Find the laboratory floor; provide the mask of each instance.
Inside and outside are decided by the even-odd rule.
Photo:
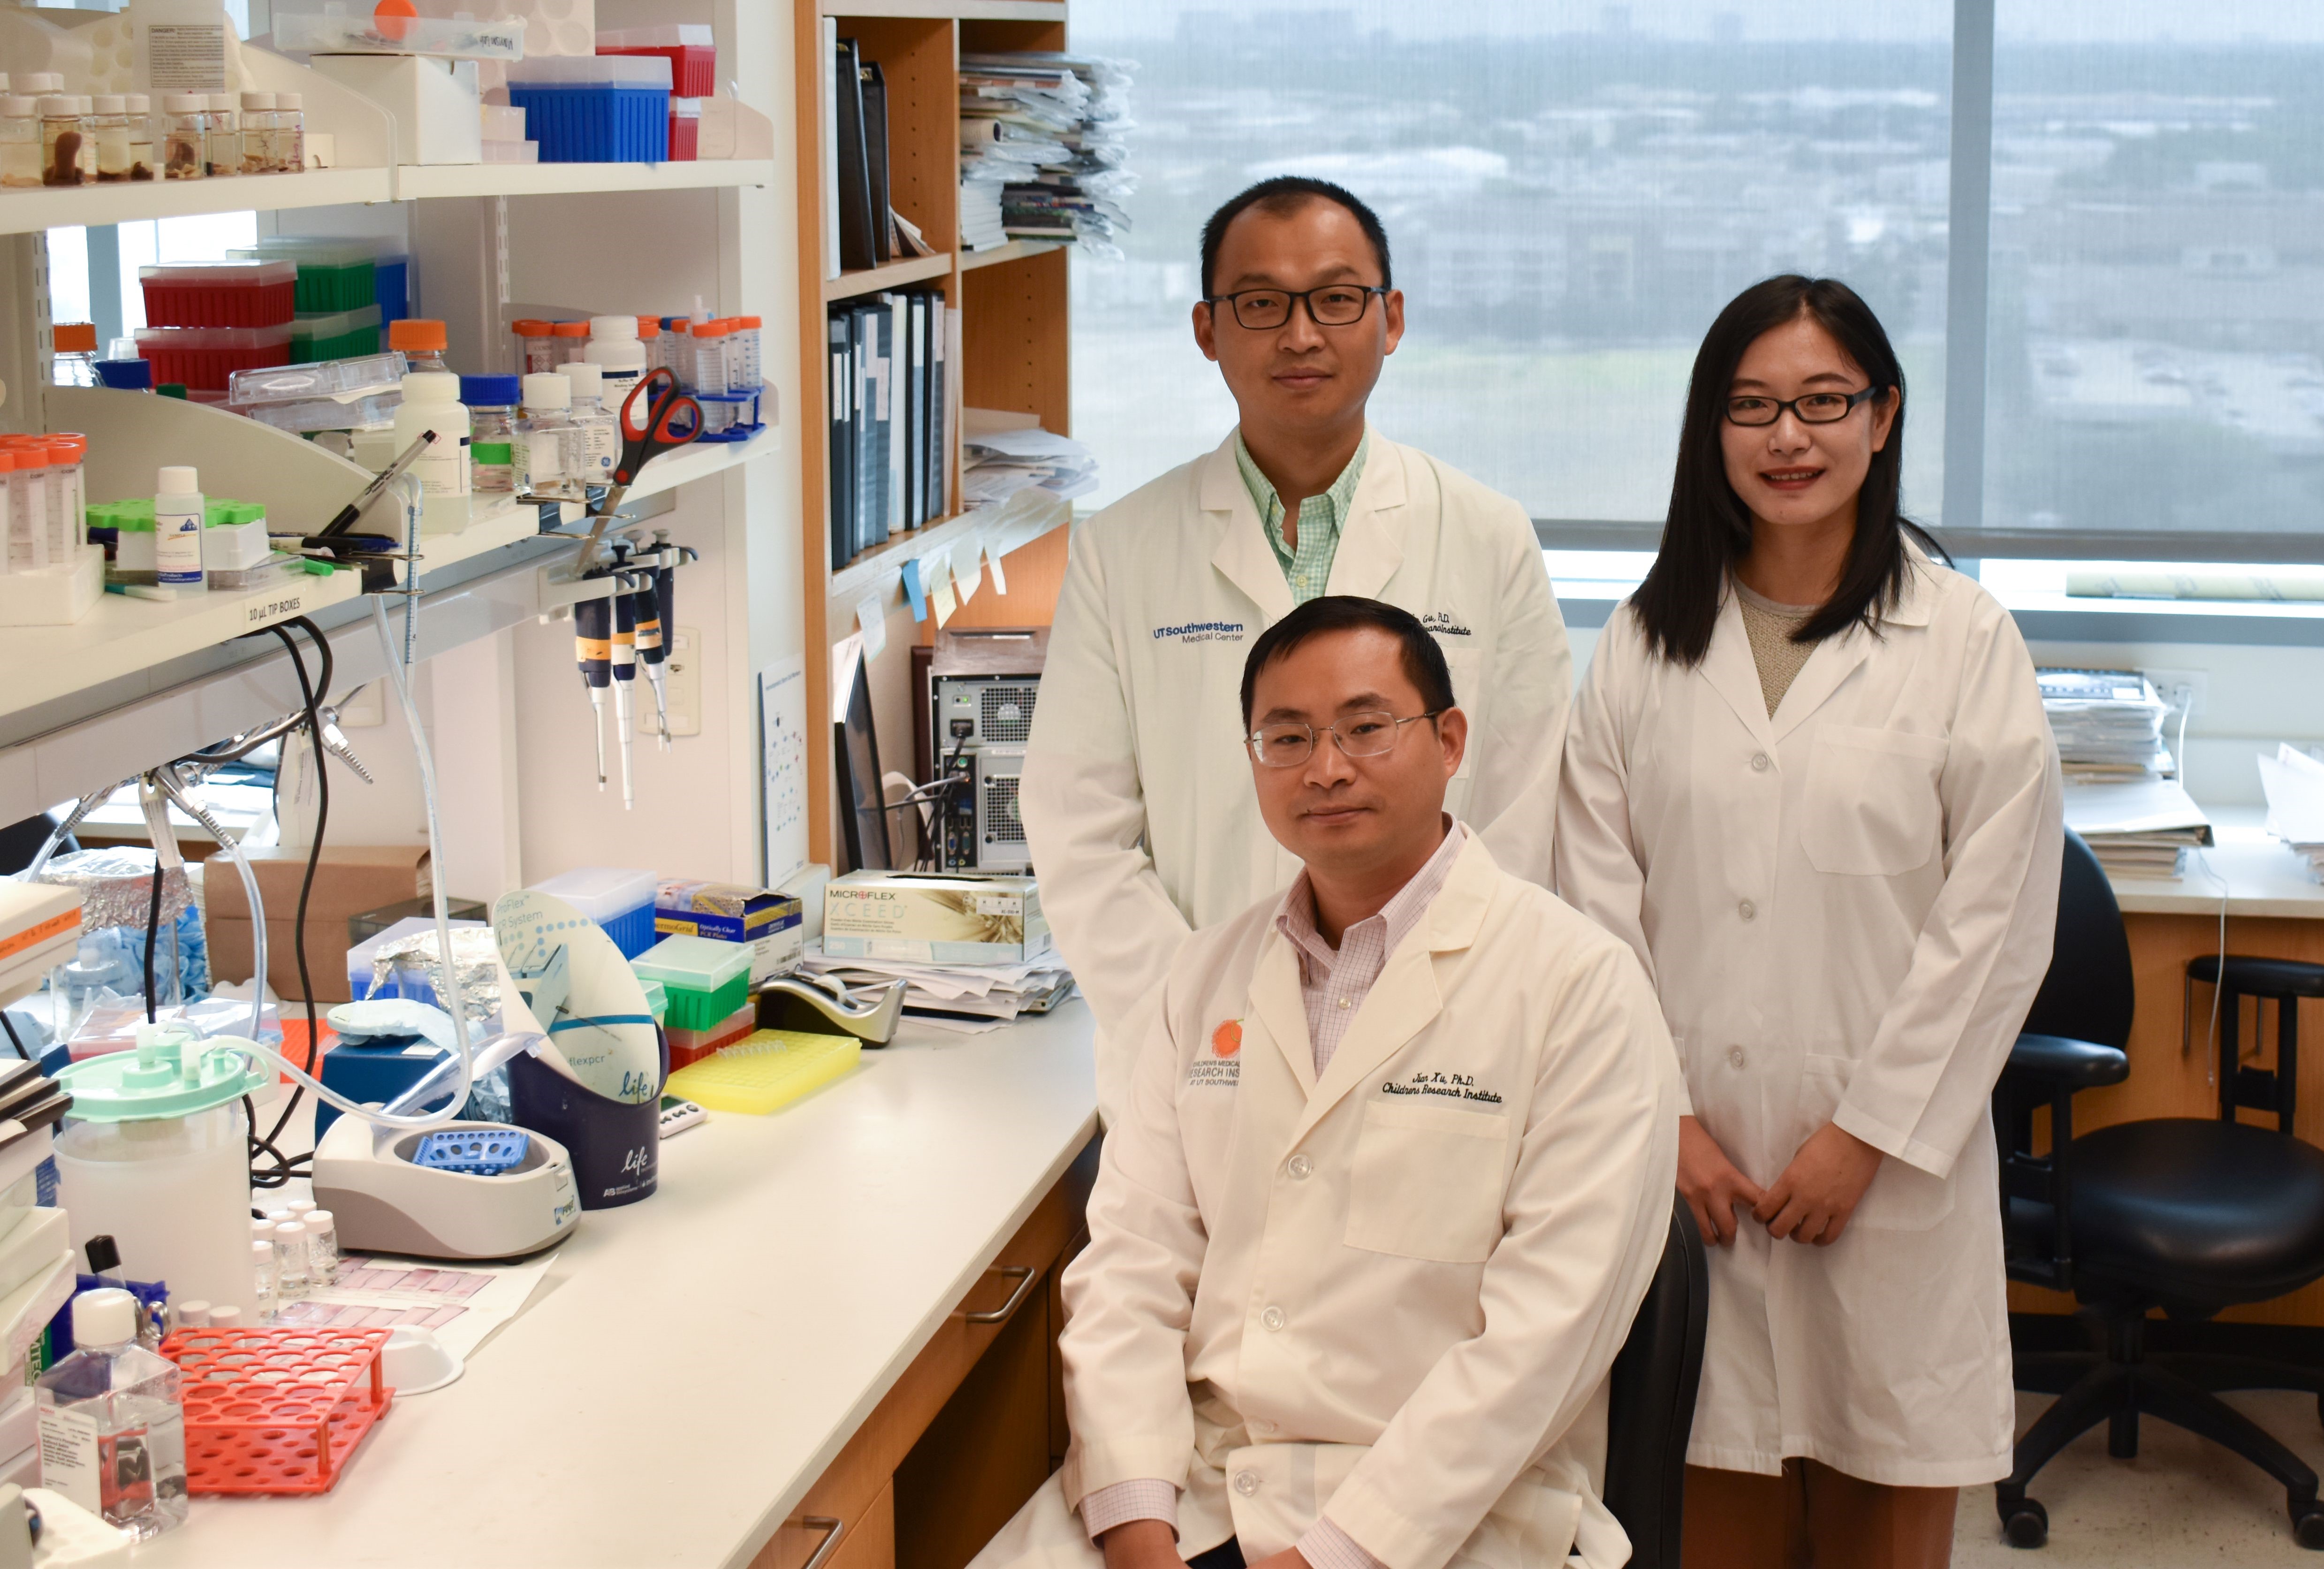
[[[1962,1490],[1952,1563],[1956,1569],[2064,1569],[2102,1565],[2108,1569],[2184,1569],[2224,1565],[2250,1569],[2276,1565],[2324,1566],[2324,1553],[2303,1551],[2292,1541],[2282,1490],[2257,1468],[2168,1424],[2149,1418],[2141,1424],[2140,1454],[2131,1461],[2109,1459],[2103,1426],[2085,1435],[2040,1472],[2029,1492],[2047,1508],[2051,1527],[2048,1546],[2034,1552],[2012,1549],[2001,1537],[1991,1486]],[[2324,1471],[2324,1431],[2313,1395],[2265,1392],[2225,1397],[2318,1470]],[[2021,1393],[2017,1398],[2021,1433],[2050,1404],[2051,1396]]]

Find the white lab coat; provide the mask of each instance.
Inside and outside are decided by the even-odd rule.
[[[1298,863],[1264,828],[1241,741],[1240,681],[1250,642],[1294,607],[1290,591],[1238,468],[1231,435],[1216,450],[1152,482],[1075,529],[1020,786],[1026,834],[1055,937],[1098,1017],[1098,1103],[1110,1123],[1127,1092],[1136,1007],[1158,983],[1190,930],[1225,920],[1296,875]],[[1518,504],[1425,455],[1373,433],[1329,577],[1328,592],[1380,598],[1421,616],[1444,648],[1457,700],[1471,720],[1468,755],[1447,796],[1447,809],[1477,827],[1509,872],[1547,885],[1559,752],[1572,678],[1565,632],[1530,521]]]
[[[1575,907],[1630,943],[1654,976],[1694,1114],[1744,1174],[1765,1186],[1827,1120],[1879,1149],[1886,1157],[1841,1239],[1827,1248],[1775,1241],[1745,1214],[1735,1246],[1711,1250],[1710,1337],[1688,1459],[1702,1465],[1771,1474],[1786,1456],[1807,1456],[1876,1483],[1946,1487],[1990,1481],[2008,1473],[2015,1413],[1988,1095],[2045,972],[2052,940],[2062,837],[2061,771],[2027,652],[2010,615],[1974,581],[1915,553],[1913,586],[1875,636],[1859,628],[1817,645],[1770,718],[1735,596],[1726,597],[1705,661],[1691,670],[1648,653],[1632,607],[1618,608],[1599,641],[1569,732],[1557,832],[1557,887]]]
[[[1292,946],[1274,927],[1279,895],[1185,944],[1148,1017],[1126,1113],[1110,1132],[1088,1213],[1091,1242],[1065,1275],[1065,1379],[1073,1441],[1064,1469],[982,1555],[973,1569],[1091,1569],[1100,1559],[1073,1511],[1089,1492],[1138,1477],[1181,1482],[1179,1550],[1187,1557],[1234,1536],[1251,1560],[1293,1545],[1322,1511],[1392,1569],[1537,1569],[1549,1563],[1624,1564],[1629,1544],[1596,1494],[1604,1454],[1605,1379],[1660,1260],[1674,1199],[1676,1118],[1656,1058],[1670,1047],[1651,992],[1630,953],[1536,885],[1504,873],[1472,835],[1422,921],[1395,950],[1318,1083]]]

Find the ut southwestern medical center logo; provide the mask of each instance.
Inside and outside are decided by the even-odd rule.
[[[1207,621],[1158,626],[1152,630],[1151,635],[1155,641],[1176,641],[1183,645],[1214,641],[1239,642],[1244,640],[1247,629],[1244,623],[1238,622]]]

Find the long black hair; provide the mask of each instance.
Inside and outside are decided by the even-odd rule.
[[[1707,653],[1729,579],[1752,547],[1752,516],[1728,480],[1720,434],[1732,381],[1743,355],[1758,337],[1804,315],[1821,325],[1876,387],[1888,388],[1895,412],[1886,442],[1874,454],[1858,496],[1855,532],[1838,586],[1829,600],[1791,634],[1797,643],[1817,642],[1859,623],[1875,631],[1879,615],[1900,600],[1912,568],[1905,547],[1907,534],[1937,558],[1949,558],[1928,534],[1900,513],[1900,493],[1904,410],[1904,375],[1887,336],[1868,304],[1843,281],[1784,273],[1754,284],[1727,304],[1710,328],[1693,363],[1665,528],[1655,560],[1632,600],[1651,649],[1678,664],[1697,665]]]

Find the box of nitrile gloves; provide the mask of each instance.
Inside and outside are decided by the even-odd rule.
[[[802,906],[798,898],[763,889],[696,880],[662,880],[657,886],[653,923],[659,936],[685,935],[751,945],[753,948],[751,974],[752,983],[797,968],[803,951]]]
[[[1019,875],[969,875],[862,871],[834,879],[825,886],[823,948],[825,955],[941,964],[1012,964],[1040,956],[1054,946],[1048,922],[1041,911],[1035,878]]]

